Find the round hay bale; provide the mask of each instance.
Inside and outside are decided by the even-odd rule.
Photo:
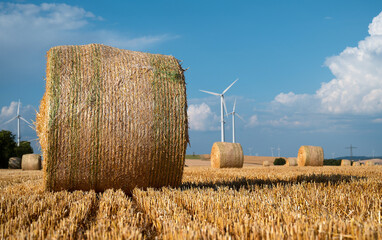
[[[211,152],[211,166],[214,168],[243,168],[244,158],[242,147],[240,143],[219,142],[215,142],[212,147]]]
[[[288,158],[287,157],[285,166],[297,166],[298,165],[297,162],[297,158]]]
[[[359,162],[353,162],[352,166],[361,166],[361,163]]]
[[[352,164],[351,160],[343,159],[342,158],[341,165],[342,166],[351,166]]]
[[[323,166],[324,156],[323,148],[322,147],[314,146],[301,146],[298,152],[298,155],[297,160],[298,166]]]
[[[270,162],[268,161],[263,161],[263,167],[269,167],[270,166]]]
[[[41,170],[41,156],[38,154],[24,154],[22,157],[22,170]]]
[[[365,161],[365,165],[368,166],[374,166],[375,164],[373,161],[369,160],[370,161]]]
[[[98,44],[79,46],[60,46],[51,48],[47,53],[46,90],[41,102],[39,112],[36,118],[36,125],[43,153],[44,165],[44,184],[46,190],[93,190],[100,192],[110,188],[121,189],[130,194],[135,187],[141,188],[169,186],[176,187],[180,185],[183,173],[188,136],[186,85],[182,67],[174,57],[119,49]]]
[[[11,169],[21,169],[21,158],[17,157],[11,157],[10,159],[9,157],[8,168]]]
[[[211,157],[210,156],[212,155],[208,154],[200,154],[199,157],[200,155],[200,159],[205,160],[210,160]]]

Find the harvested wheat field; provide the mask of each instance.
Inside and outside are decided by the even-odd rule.
[[[128,196],[120,190],[108,190],[102,193],[91,191],[76,191],[44,192],[42,171],[0,170],[0,239],[45,239],[234,239],[382,239],[382,166],[352,168],[334,167],[306,167],[284,168],[271,166],[267,168],[253,167],[245,167],[241,169],[215,169],[208,167],[185,168],[181,186],[177,188],[135,189],[132,195]]]

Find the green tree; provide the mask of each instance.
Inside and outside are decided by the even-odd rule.
[[[15,152],[16,143],[14,139],[15,139],[15,135],[12,134],[12,132],[6,130],[2,130],[1,132],[0,130],[0,168],[8,168],[8,162],[9,158],[14,156]]]
[[[276,165],[285,165],[286,164],[286,160],[283,158],[277,158],[275,159],[273,164]]]
[[[20,144],[20,146],[16,146],[15,149],[15,155],[16,157],[20,157],[21,159],[22,155],[26,154],[33,153],[33,148],[31,146],[30,142],[26,141],[21,141]]]

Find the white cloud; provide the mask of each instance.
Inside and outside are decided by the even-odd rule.
[[[10,106],[3,106],[1,110],[0,117],[0,119],[4,119],[14,117],[16,115],[18,103],[13,101],[14,102],[11,102]]]
[[[42,46],[49,45],[74,44],[101,43],[118,47],[128,48],[132,50],[140,50],[158,43],[178,37],[169,34],[151,35],[146,36],[130,37],[128,35],[113,31],[103,30],[92,30],[89,28],[90,24],[102,19],[102,17],[96,16],[92,13],[82,8],[65,4],[51,3],[43,3],[39,5],[28,4],[0,3],[0,43],[4,46]]]
[[[298,120],[295,120],[291,119],[287,116],[283,116],[283,117],[277,120],[270,120],[266,123],[272,126],[278,127],[282,126],[297,127],[304,126],[307,124]]]
[[[295,94],[291,92],[287,94],[281,93],[275,98],[274,103],[278,103],[287,106],[298,106],[308,111],[314,109],[322,113],[328,113],[341,114],[345,113],[356,114],[373,114],[382,112],[382,15],[382,11],[372,22],[369,26],[369,32],[370,36],[359,42],[357,47],[348,47],[340,55],[327,58],[325,65],[329,67],[335,78],[329,82],[323,83],[320,89],[318,89],[314,95],[302,94]]]
[[[378,119],[373,119],[372,122],[375,123],[382,123],[382,118],[376,118]]]
[[[215,130],[219,129],[219,119],[217,115],[212,112],[210,108],[206,103],[203,103],[199,105],[197,104],[193,104],[188,107],[188,113],[190,128],[191,130],[202,131]]]
[[[247,124],[246,125],[246,126],[251,127],[253,127],[259,125],[258,116],[256,115],[252,115],[249,120]]]
[[[14,101],[12,101],[9,106],[4,106],[1,108],[0,117],[0,121],[1,127],[6,127],[11,123],[6,124],[6,126],[3,123],[11,119],[17,115],[18,102]],[[29,105],[23,106],[21,102],[20,107],[20,115],[29,122],[31,123],[31,119],[34,119],[35,115],[35,111],[32,105]]]

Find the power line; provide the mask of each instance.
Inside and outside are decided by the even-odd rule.
[[[351,143],[350,147],[346,147],[346,149],[350,149],[350,154],[351,160],[353,158],[353,154],[352,150],[358,147],[351,146],[353,145]]]

